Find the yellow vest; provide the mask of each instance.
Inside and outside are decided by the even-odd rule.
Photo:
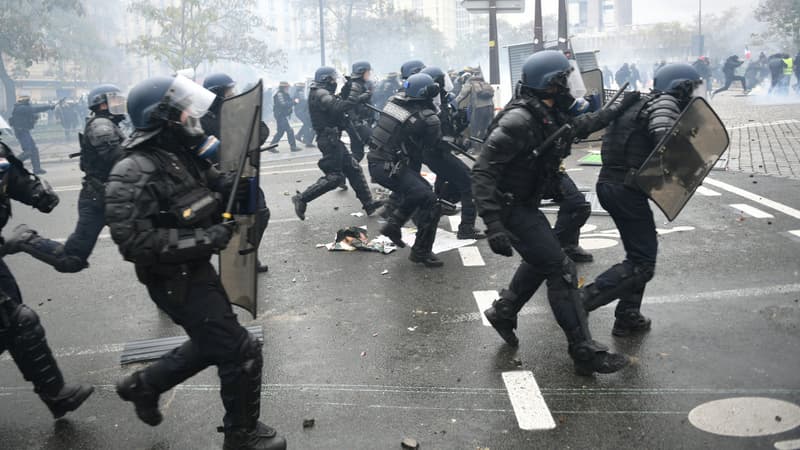
[[[793,59],[791,58],[785,58],[787,59],[783,59],[785,66],[783,73],[785,75],[792,75],[793,73]]]

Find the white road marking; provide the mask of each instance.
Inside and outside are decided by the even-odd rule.
[[[63,186],[52,189],[56,192],[61,192],[78,191],[82,189],[82,186],[78,185],[66,185],[68,186]]]
[[[795,119],[788,119],[786,120],[781,120],[770,122],[762,123],[758,122],[750,123],[743,125],[726,128],[729,130],[734,130],[748,128],[759,127],[763,127],[775,125],[796,123],[800,122]]]
[[[800,406],[786,401],[763,397],[735,397],[711,401],[700,405],[690,411],[688,418],[691,424],[699,429],[710,433],[724,436],[747,437],[763,436],[782,433],[800,426]]]
[[[796,439],[792,440],[781,441],[775,442],[774,447],[778,450],[796,450],[800,449],[800,439]]]
[[[787,232],[797,237],[800,237],[800,230],[791,230]]]
[[[712,300],[719,301],[731,300],[746,297],[760,297],[774,295],[800,293],[800,284],[787,284],[775,286],[710,291],[670,296],[664,296],[646,297],[645,301],[650,305],[680,303],[692,303]],[[440,319],[441,324],[453,324],[485,320],[482,313],[441,314]],[[532,304],[530,301],[518,314],[522,316],[542,314],[552,314],[549,308]]]
[[[448,217],[448,218],[452,232],[457,232],[461,222],[461,216],[462,215],[458,214],[457,215],[449,216]]]
[[[612,239],[600,238],[584,237],[582,236],[579,241],[581,247],[587,250],[596,250],[608,248],[618,245],[618,241]]]
[[[773,209],[800,220],[800,210],[795,209],[786,205],[776,202],[723,182],[707,177],[703,182],[735,194],[745,198],[749,200],[757,202],[769,208]]]
[[[489,308],[492,304],[499,296],[498,292],[493,290],[488,290],[484,291],[474,291],[473,293],[479,312],[477,313],[480,317],[484,326],[491,326],[491,325],[483,313],[483,311]]]
[[[509,397],[518,422],[519,428],[525,430],[545,430],[554,429],[556,425],[534,377],[532,371],[508,371],[501,374],[508,392]]]
[[[590,224],[585,224],[581,227],[580,232],[583,233],[587,233],[595,231],[598,227],[596,225]]]
[[[762,218],[773,218],[773,215],[751,206],[747,204],[731,204],[729,206],[755,218],[761,219]]]
[[[474,246],[464,247],[458,248],[458,251],[461,258],[462,262],[465,267],[476,267],[485,266],[485,263],[478,248]]]
[[[710,189],[703,186],[699,186],[696,191],[696,193],[697,193],[704,196],[721,196],[721,194],[715,191]]]

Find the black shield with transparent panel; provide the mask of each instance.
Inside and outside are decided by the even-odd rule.
[[[729,137],[724,125],[710,105],[702,98],[693,98],[676,122],[672,129],[657,146],[636,174],[636,183],[661,210],[670,221],[675,219],[727,148],[729,143]]]
[[[239,95],[225,99],[222,105],[220,115],[220,150],[219,167],[222,172],[237,171],[244,153],[247,160],[242,176],[248,179],[251,186],[251,207],[239,205],[239,209],[232,211],[236,224],[233,236],[226,249],[220,253],[219,266],[221,280],[232,304],[242,307],[256,317],[258,300],[257,293],[258,240],[255,208],[252,204],[255,200],[256,191],[259,185],[259,127],[261,118],[263,85],[260,80],[253,88]]]
[[[594,69],[587,71],[581,73],[586,90],[586,95],[600,95],[602,101],[604,93],[603,76],[601,69]]]

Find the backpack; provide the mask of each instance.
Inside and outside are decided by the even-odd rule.
[[[495,94],[494,88],[489,84],[480,80],[479,85],[479,89],[477,93],[477,98],[482,100],[486,100],[493,99]]]

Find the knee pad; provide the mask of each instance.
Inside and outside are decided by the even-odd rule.
[[[238,356],[241,363],[242,371],[249,376],[260,376],[263,364],[262,345],[251,333],[247,332],[247,336],[239,347]]]
[[[643,284],[646,283],[652,279],[654,275],[655,268],[653,265],[645,264],[642,264],[633,266],[633,276],[640,280]]]
[[[44,330],[41,325],[40,320],[36,312],[24,304],[20,304],[17,308],[11,315],[11,319],[17,331],[17,339],[21,338],[27,341],[45,338],[44,337]]]
[[[582,226],[586,222],[591,215],[591,204],[587,202],[584,202],[574,210],[571,215],[576,223],[580,223]]]
[[[338,185],[345,181],[346,179],[344,174],[340,172],[332,172],[327,174],[326,174],[324,178],[329,182]]]
[[[577,288],[577,283],[578,279],[576,266],[572,259],[566,256],[562,262],[561,273],[561,278],[564,283],[564,288],[568,289],[573,288]]]

